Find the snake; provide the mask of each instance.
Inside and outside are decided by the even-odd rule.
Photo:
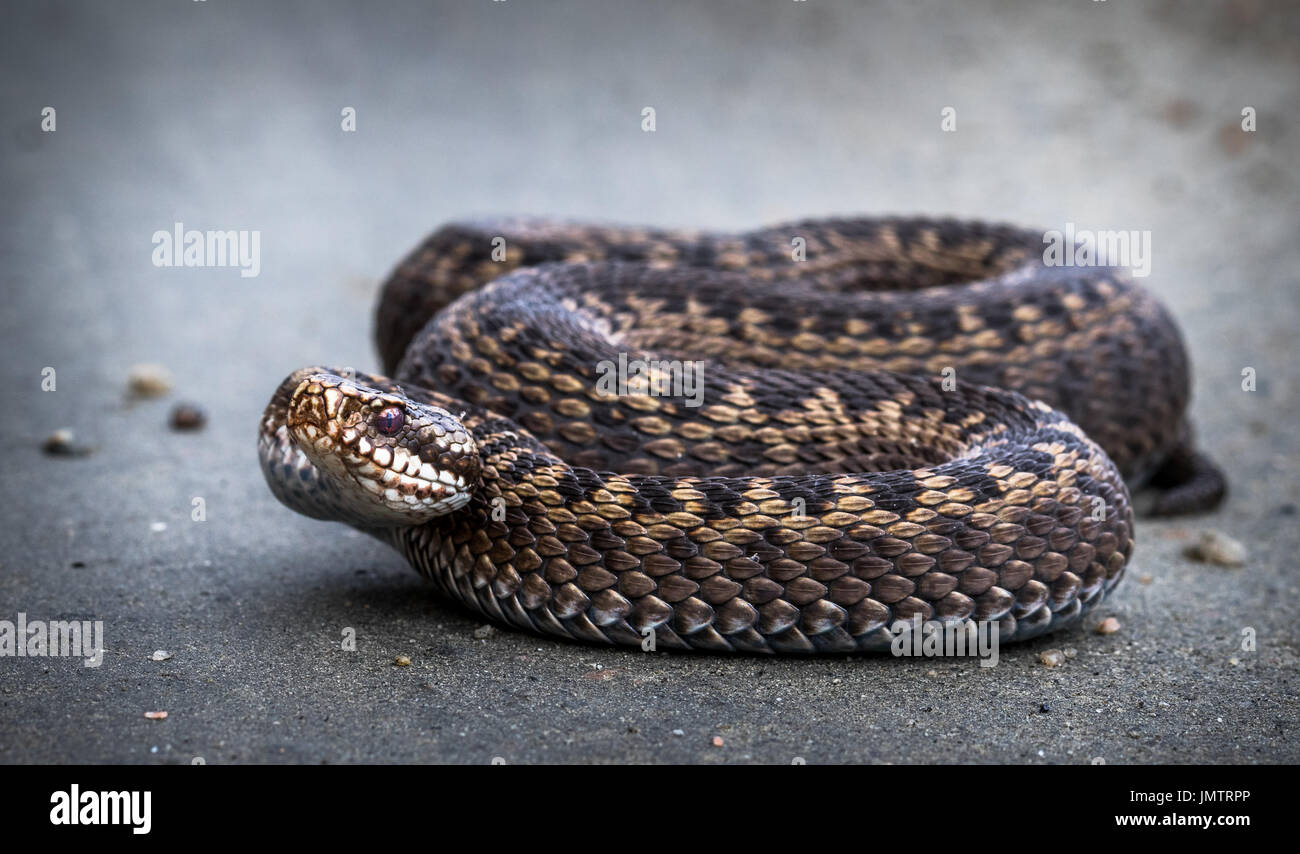
[[[346,523],[393,546],[441,593],[499,624],[576,641],[680,650],[751,653],[856,653],[891,649],[900,623],[997,627],[1000,641],[1020,641],[1079,624],[1120,581],[1134,551],[1135,513],[1162,515],[1207,512],[1226,496],[1223,471],[1196,449],[1187,412],[1191,383],[1186,347],[1168,310],[1123,267],[1054,265],[1044,254],[1044,231],[984,221],[918,217],[804,219],[739,233],[509,218],[457,221],[437,229],[399,263],[381,287],[374,327],[382,374],[319,365],[295,370],[275,390],[259,424],[259,459],[272,494],[300,515]]]

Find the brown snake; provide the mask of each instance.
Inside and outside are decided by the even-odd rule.
[[[376,337],[389,378],[310,367],[291,374],[276,391],[261,422],[259,449],[266,481],[283,504],[312,517],[346,522],[392,543],[444,593],[501,622],[566,638],[636,645],[653,632],[657,647],[759,652],[848,652],[889,648],[896,620],[996,621],[1002,639],[1025,639],[1077,622],[1119,581],[1134,547],[1133,506],[1126,483],[1156,487],[1152,512],[1166,514],[1211,509],[1225,494],[1224,478],[1190,443],[1188,362],[1177,329],[1156,300],[1114,268],[1047,267],[1042,233],[977,222],[907,219],[803,221],[733,236],[520,220],[449,225],[438,231],[401,263],[382,289]]]

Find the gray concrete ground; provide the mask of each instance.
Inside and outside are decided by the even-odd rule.
[[[0,658],[0,760],[12,762],[491,762],[1000,762],[1022,763],[1287,762],[1297,761],[1297,387],[1300,9],[1287,3],[960,2],[557,3],[474,1],[451,4],[13,3],[4,12],[0,94],[4,376],[0,618],[103,620],[107,653],[99,669],[71,659]],[[348,529],[295,516],[272,500],[254,460],[256,418],[279,378],[305,363],[376,366],[368,331],[375,287],[393,263],[439,222],[469,215],[517,212],[728,229],[833,212],[912,212],[995,218],[1036,226],[1150,230],[1154,288],[1182,322],[1197,371],[1195,413],[1207,448],[1232,471],[1232,500],[1216,515],[1139,526],[1136,564],[1103,613],[1121,622],[1115,635],[1076,631],[1004,650],[994,669],[965,660],[769,660],[612,651],[497,630],[436,596],[391,552]],[[261,272],[153,267],[151,236],[179,221],[189,228],[260,230]],[[1247,543],[1250,560],[1239,570],[1190,563],[1182,550],[1209,528]],[[166,401],[128,402],[125,377],[139,361],[167,365],[176,387]],[[201,403],[211,420],[201,433],[170,432],[166,412],[180,398]],[[42,438],[64,426],[97,450],[70,460],[41,454]],[[1044,667],[1041,652],[1073,649],[1062,667]],[[956,108],[957,132],[940,132],[941,109]],[[657,132],[641,131],[642,107],[657,109]],[[54,133],[39,131],[43,107],[57,109]],[[1257,132],[1239,129],[1244,107],[1257,110]],[[341,131],[341,109],[355,107],[357,131]],[[43,367],[57,369],[57,391],[41,391]],[[1255,368],[1258,390],[1242,391],[1242,368]],[[356,652],[340,649],[344,627],[356,629]],[[191,521],[193,498],[205,499],[207,521]]]

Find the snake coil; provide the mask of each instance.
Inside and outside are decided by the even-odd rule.
[[[392,543],[444,593],[503,623],[575,640],[638,645],[653,631],[657,647],[752,652],[849,652],[889,648],[895,620],[996,621],[1001,639],[1025,639],[1077,622],[1120,580],[1135,544],[1130,484],[1157,487],[1152,512],[1170,514],[1209,509],[1225,495],[1223,476],[1190,445],[1188,364],[1178,331],[1163,307],[1116,269],[1046,267],[1041,233],[976,222],[914,219],[811,220],[735,235],[509,220],[448,225],[401,262],[383,288],[375,330],[387,377],[306,367],[278,387],[261,422],[258,446],[267,483],[283,504],[312,517],[346,522]]]

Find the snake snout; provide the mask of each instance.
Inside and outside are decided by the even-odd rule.
[[[288,399],[286,423],[294,442],[315,467],[331,481],[348,514],[358,522],[382,525],[415,525],[457,509],[468,502],[479,480],[480,462],[477,446],[469,430],[449,411],[409,399],[399,392],[375,389],[334,373],[320,372],[303,376]]]

